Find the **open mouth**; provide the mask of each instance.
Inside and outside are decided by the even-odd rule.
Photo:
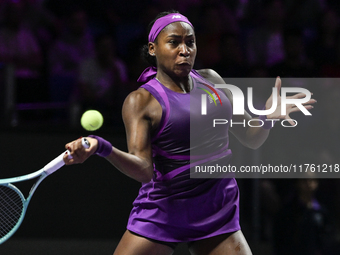
[[[180,66],[190,66],[192,65],[188,62],[182,62],[177,64]]]

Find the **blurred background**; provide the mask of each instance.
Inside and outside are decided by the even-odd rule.
[[[121,116],[121,106],[127,94],[141,86],[135,81],[147,65],[140,56],[140,49],[147,41],[147,26],[159,12],[174,9],[186,15],[195,27],[198,51],[195,68],[213,68],[223,77],[252,78],[257,85],[259,78],[272,79],[272,85],[253,86],[258,104],[262,106],[270,94],[277,75],[283,78],[283,86],[300,86],[311,91],[318,101],[310,118],[298,113],[290,116],[300,122],[296,128],[284,128],[277,123],[264,147],[256,151],[250,151],[231,138],[235,165],[251,165],[263,163],[279,164],[339,164],[340,96],[340,15],[340,2],[333,0],[200,0],[174,1],[156,0],[151,1],[85,0],[0,0],[0,136],[1,162],[0,179],[25,174],[40,168],[61,152],[68,141],[90,134],[80,127],[80,116],[86,109],[96,109],[102,112],[105,120],[103,127],[95,133],[108,139],[118,148],[126,150],[125,134]],[[41,184],[31,203],[23,225],[11,240],[0,246],[0,254],[111,254],[124,231],[129,213],[140,184],[126,177],[99,157],[92,157],[83,165],[64,168]],[[340,254],[340,179],[238,179],[241,192],[241,227],[255,254],[290,254],[303,255]],[[187,254],[185,246],[180,246],[176,254]],[[285,77],[297,81],[292,85],[285,85]],[[301,82],[300,78],[309,78],[307,82]]]

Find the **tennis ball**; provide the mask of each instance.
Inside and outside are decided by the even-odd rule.
[[[95,110],[89,110],[85,112],[84,112],[81,118],[81,124],[84,129],[88,131],[93,131],[99,129],[102,125],[104,120],[102,115],[99,111]]]

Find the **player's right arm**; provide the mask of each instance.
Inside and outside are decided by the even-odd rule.
[[[114,147],[111,153],[107,158],[115,167],[128,176],[140,182],[148,182],[152,179],[153,173],[153,167],[151,141],[151,133],[157,126],[160,120],[162,112],[161,106],[149,92],[143,89],[139,89],[129,94],[129,95],[124,102],[122,112],[123,119],[126,131],[128,152],[124,152]]]

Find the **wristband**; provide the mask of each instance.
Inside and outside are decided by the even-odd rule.
[[[267,116],[265,115],[261,115],[260,114],[259,119],[263,121],[264,125],[263,123],[262,128],[268,130],[274,127],[274,125],[276,121],[277,120],[271,119],[270,118],[268,122],[267,120]],[[264,106],[262,110],[265,110],[265,106]]]
[[[93,138],[97,139],[98,143],[98,146],[96,151],[95,152],[98,156],[105,157],[107,157],[112,151],[112,144],[106,140],[101,137],[93,135],[92,135],[87,136]]]

